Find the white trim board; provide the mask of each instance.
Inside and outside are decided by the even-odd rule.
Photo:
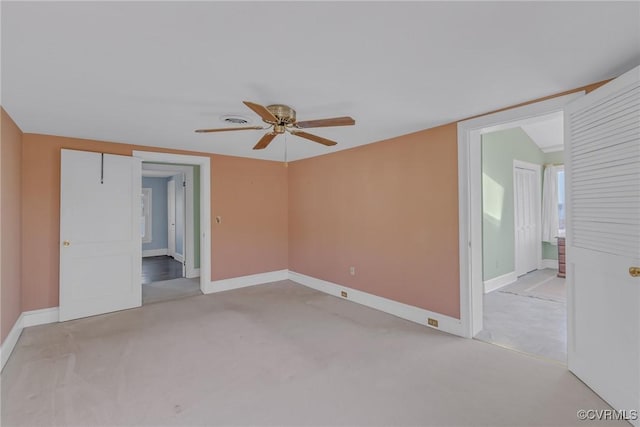
[[[459,208],[459,259],[460,281],[460,312],[464,336],[473,338],[482,328],[483,319],[482,236],[482,195],[481,134],[519,126],[523,120],[531,120],[537,117],[563,111],[567,104],[584,95],[583,91],[535,103],[459,122],[458,127],[458,186]]]
[[[289,271],[289,279],[297,283],[311,288],[327,294],[351,301],[395,316],[413,322],[459,336],[463,336],[463,333],[461,320],[420,308],[378,296],[330,282],[291,271]],[[427,322],[429,318],[438,320],[439,327],[431,327]],[[347,292],[348,298],[340,296],[343,291]]]
[[[541,268],[544,269],[553,269],[557,270],[559,265],[557,259],[542,259],[541,262]]]
[[[164,256],[165,256],[169,253],[167,248],[162,248],[160,249],[155,249],[143,250],[142,253],[142,257]]]
[[[10,356],[14,349],[23,330],[23,313],[21,313],[17,319],[9,333],[0,347],[0,370],[3,369]]]
[[[202,292],[205,294],[220,292],[236,289],[279,281],[286,280],[289,278],[289,271],[285,269],[286,270],[281,270],[244,276],[226,279],[211,281]]]
[[[517,274],[513,271],[497,277],[484,281],[484,294],[491,292],[508,285],[517,281]]]
[[[200,166],[200,234],[199,238],[200,242],[200,288],[204,294],[210,283],[211,272],[211,184],[210,157],[206,156],[183,155],[145,151],[133,151],[133,156],[139,158],[144,162],[152,162],[169,163],[187,165],[196,165]],[[192,262],[189,266],[189,260],[193,260],[193,257],[187,257],[187,278],[198,277]],[[189,182],[189,176],[187,176],[187,203],[193,203],[193,186]],[[186,219],[189,221],[189,214]]]
[[[53,308],[49,308],[24,312],[22,312],[16,321],[10,332],[0,347],[0,370],[3,369],[14,349],[19,339],[24,328],[34,326],[51,323],[55,323],[59,321],[59,311],[57,306]]]

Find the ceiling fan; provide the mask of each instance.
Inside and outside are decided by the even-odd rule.
[[[328,146],[332,146],[337,144],[337,142],[299,130],[298,129],[341,126],[349,126],[355,124],[355,120],[348,116],[314,120],[302,121],[296,121],[296,111],[287,105],[276,104],[265,106],[247,101],[243,101],[244,104],[260,116],[269,126],[265,127],[259,126],[238,127],[207,129],[198,129],[194,132],[201,133],[222,132],[227,131],[271,129],[272,130],[264,135],[253,148],[255,150],[266,148],[276,136],[285,132]]]

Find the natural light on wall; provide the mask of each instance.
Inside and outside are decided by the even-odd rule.
[[[500,224],[501,221],[504,199],[504,188],[494,180],[483,172],[483,213]]]

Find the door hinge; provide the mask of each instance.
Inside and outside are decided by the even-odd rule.
[[[183,187],[186,187],[186,181],[183,181]]]

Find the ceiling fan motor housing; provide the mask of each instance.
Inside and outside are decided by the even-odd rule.
[[[296,111],[287,105],[277,104],[266,106],[266,108],[279,120],[277,124],[281,125],[285,125],[292,124],[296,122]],[[265,122],[270,123],[266,121],[266,119]]]

